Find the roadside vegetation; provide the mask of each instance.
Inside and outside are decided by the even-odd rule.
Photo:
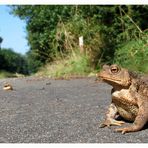
[[[12,49],[0,49],[0,78],[11,77],[17,77],[17,74],[21,74],[28,75],[28,72],[27,61],[26,57],[13,51]]]
[[[28,34],[27,38],[30,49],[23,58],[23,66],[17,65],[22,70],[15,69],[18,73],[29,74],[34,74],[42,76],[55,77],[66,77],[74,75],[77,76],[84,76],[92,75],[101,68],[101,65],[106,64],[111,64],[116,63],[131,70],[140,71],[138,72],[148,73],[148,27],[147,15],[148,9],[148,5],[118,5],[112,6],[110,5],[106,6],[88,5],[82,6],[76,5],[72,6],[56,5],[32,5],[24,6],[18,5],[16,6],[11,6],[11,11],[12,15],[18,16],[20,19],[25,20],[27,25],[26,29]],[[83,52],[79,45],[79,37],[83,36],[84,41]]]
[[[80,54],[81,53],[76,52],[76,53],[71,54],[65,58],[56,59],[54,62],[46,64],[46,65],[41,68],[40,69],[36,74],[38,76],[47,76],[51,78],[57,77],[56,78],[62,77],[65,78],[76,76],[76,77],[87,76],[95,70],[88,64],[90,64],[89,61],[88,56]]]
[[[143,33],[141,37],[134,40],[129,41],[129,42],[122,44],[116,49],[114,58],[116,63],[124,67],[131,69],[135,71],[138,71],[142,73],[148,73],[148,35],[146,32],[145,34]]]
[[[16,77],[14,73],[12,73],[2,70],[0,70],[0,79],[4,78],[15,77]]]

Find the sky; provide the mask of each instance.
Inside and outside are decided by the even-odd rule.
[[[10,8],[8,6],[4,5],[0,5],[0,37],[4,38],[3,39],[3,42],[1,44],[1,48],[10,48],[14,51],[18,53],[25,54],[29,49],[29,47],[27,43],[26,36],[27,36],[26,29],[26,24],[24,20],[19,19],[19,17],[14,16],[11,14],[9,14],[10,10]]]

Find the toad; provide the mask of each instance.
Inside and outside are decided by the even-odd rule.
[[[102,124],[101,123],[100,127],[104,127],[106,126],[108,127],[112,125],[120,126],[126,122],[123,121],[118,121],[116,116],[120,116],[124,119],[128,121],[133,121],[132,125],[126,127],[120,128],[115,129],[115,131],[120,132],[123,134],[129,132],[135,132],[141,130],[148,121],[148,77],[137,74],[134,72],[129,71],[128,69],[122,68],[115,64],[110,66],[108,65],[104,65],[102,70],[96,75],[99,77],[105,82],[109,84],[113,87],[111,91],[112,100],[110,105],[106,114],[106,118]]]

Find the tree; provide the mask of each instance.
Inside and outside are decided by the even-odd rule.
[[[1,48],[1,44],[3,40],[2,36],[1,38],[0,36],[0,50]]]
[[[35,53],[32,51],[28,51],[26,55],[27,62],[28,72],[29,74],[36,73],[39,69],[42,65],[43,67],[43,63],[37,58],[36,53]]]
[[[64,6],[44,6],[46,5],[42,6],[18,6],[12,7],[13,9],[13,13],[23,19],[27,22],[28,40],[30,46],[30,50],[34,50],[32,51],[35,52],[38,59],[43,63],[45,63],[48,59],[48,61],[52,61],[53,57],[55,51],[53,50],[52,43],[55,37],[56,26],[60,20],[60,19],[65,20],[70,16],[70,7]]]
[[[25,57],[15,52],[11,49],[2,49],[0,52],[0,69],[5,70],[11,72],[15,73],[14,72],[25,74],[28,74],[28,68],[27,61]]]
[[[142,37],[143,33],[147,28],[148,24],[147,18],[148,6],[146,5],[141,6],[131,5],[113,5],[115,6],[107,5],[108,6],[89,5],[85,6],[81,5],[70,6],[58,5],[40,5],[36,6],[32,5],[24,6],[18,5],[20,6],[12,6],[12,13],[17,16],[26,21],[27,27],[28,37],[27,37],[30,47],[31,53],[35,54],[35,59],[40,62],[44,64],[53,60],[57,52],[64,52],[66,48],[65,47],[66,37],[63,32],[59,37],[59,24],[69,25],[68,33],[73,37],[74,37],[73,41],[77,42],[78,35],[82,34],[85,36],[84,41],[88,48],[87,49],[93,52],[90,54],[94,54],[93,59],[98,59],[99,62],[113,63],[114,59],[114,55],[115,51],[119,45],[140,37]],[[101,54],[97,54],[100,48],[95,47],[98,39],[102,44]],[[75,25],[73,25],[75,19],[77,19]],[[95,60],[95,65],[97,65],[97,60]],[[72,29],[69,27],[73,26]],[[75,49],[76,47],[71,46]],[[96,52],[93,51],[96,50]]]

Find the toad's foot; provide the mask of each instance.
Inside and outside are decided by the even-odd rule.
[[[123,134],[130,132],[135,132],[141,129],[137,126],[128,126],[130,127],[118,128],[120,129],[115,129],[116,132],[121,132]]]
[[[105,126],[109,127],[113,125],[118,126],[120,126],[126,122],[122,121],[118,121],[114,119],[108,119],[104,121],[100,126],[100,128],[104,128]]]
[[[128,128],[121,128],[119,129],[115,129],[116,132],[121,132],[123,134],[127,133],[128,132],[129,132]]]

